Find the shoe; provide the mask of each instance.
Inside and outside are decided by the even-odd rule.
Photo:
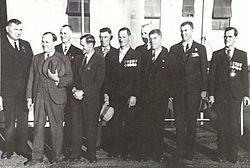
[[[1,156],[2,159],[10,159],[13,154],[13,152],[3,152]]]
[[[97,158],[95,157],[93,158],[87,158],[88,162],[91,163],[96,163],[97,162]]]
[[[24,161],[24,165],[30,167],[30,166],[34,166],[35,165],[43,162],[43,159],[31,159],[33,160],[29,160],[25,162]]]

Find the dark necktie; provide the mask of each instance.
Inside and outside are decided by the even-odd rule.
[[[65,46],[63,52],[65,56],[67,51],[67,46]]]
[[[19,51],[18,47],[17,46],[17,42],[14,42],[14,46],[17,51]]]
[[[229,61],[231,60],[230,52],[231,50],[230,49],[226,49],[226,54]]]
[[[189,44],[187,42],[185,51],[186,53],[189,49]]]
[[[156,59],[155,56],[155,50],[152,50],[152,62],[154,63]]]

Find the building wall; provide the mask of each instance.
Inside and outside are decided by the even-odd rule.
[[[41,36],[46,31],[51,31],[55,33],[59,36],[59,30],[62,25],[67,23],[67,15],[65,14],[66,10],[67,0],[27,0],[23,1],[17,0],[11,0],[7,2],[8,19],[13,18],[19,18],[23,23],[24,28],[23,33],[23,38],[30,41],[35,54],[41,52]],[[204,37],[206,38],[205,45],[207,49],[209,61],[213,51],[223,47],[223,30],[212,30],[212,18],[213,0],[199,0],[195,0],[195,12],[194,17],[182,17],[182,4],[183,0],[161,0],[161,19],[160,28],[163,33],[163,45],[169,49],[171,45],[175,44],[181,40],[179,27],[182,22],[188,20],[193,21],[195,29],[194,34],[194,38],[197,42],[201,42],[202,5],[204,1],[205,10],[204,11]],[[91,0],[90,5],[90,32],[97,38],[97,45],[99,45],[99,29],[106,26],[111,28],[114,36],[112,43],[115,47],[118,47],[117,33],[120,28],[125,26],[130,28],[132,33],[132,46],[133,48],[141,44],[140,29],[142,24],[147,23],[144,19],[144,0]],[[236,44],[238,48],[242,49],[250,53],[250,48],[248,42],[248,29],[247,22],[250,15],[250,11],[248,8],[250,1],[246,0],[232,0],[232,11],[231,26],[236,27],[239,31],[239,37]],[[82,34],[75,34],[73,43],[79,47],[79,38]],[[61,42],[59,38],[58,43]]]

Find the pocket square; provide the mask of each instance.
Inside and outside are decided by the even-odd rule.
[[[199,55],[196,51],[196,53],[192,53],[191,56],[192,57],[199,57]]]

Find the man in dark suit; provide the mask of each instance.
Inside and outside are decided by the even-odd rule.
[[[140,123],[143,125],[141,130],[138,132],[142,133],[140,143],[141,149],[141,155],[139,159],[145,160],[149,157],[156,161],[163,161],[163,156],[164,132],[164,118],[167,107],[168,97],[168,90],[167,92],[168,84],[168,74],[167,70],[168,58],[168,49],[162,46],[162,32],[158,29],[153,29],[149,34],[149,38],[151,46],[151,50],[146,53],[147,59],[145,67],[145,80],[144,87],[142,95],[143,103],[143,115],[141,115],[141,119]]]
[[[238,161],[238,147],[240,136],[240,130],[239,123],[241,107],[242,99],[245,105],[249,105],[249,87],[248,74],[247,57],[247,53],[239,49],[235,48],[235,42],[237,38],[238,32],[234,27],[229,27],[225,29],[224,35],[224,39],[225,47],[217,51],[213,52],[212,60],[211,61],[209,75],[209,98],[211,104],[215,103],[215,107],[218,114],[219,123],[218,134],[218,150],[222,157],[220,159],[222,162],[225,157],[229,161],[235,163]]]
[[[105,74],[105,63],[104,58],[100,55],[94,50],[95,40],[94,36],[90,34],[86,34],[80,38],[80,42],[83,48],[84,55],[78,57],[73,66],[74,76],[74,82],[72,91],[74,98],[80,101],[81,107],[78,109],[79,117],[82,121],[77,120],[72,122],[83,122],[83,127],[86,139],[86,144],[87,150],[84,156],[91,164],[97,162],[96,153],[97,129],[97,123],[99,115],[100,107],[100,90],[104,80]],[[81,157],[82,153],[81,149],[82,143],[82,136],[83,130],[80,128],[73,128],[74,133],[73,134],[74,143],[72,143],[73,147],[70,159],[77,159]],[[81,127],[81,124],[77,125]],[[80,132],[75,131],[79,130]]]
[[[34,127],[35,127],[33,144],[32,159],[28,162],[25,163],[29,166],[34,165],[43,161],[44,143],[44,135],[45,129],[44,127],[46,120],[47,115],[49,120],[50,126],[52,143],[53,155],[52,162],[56,162],[60,161],[61,157],[62,148],[63,142],[63,130],[64,110],[67,99],[66,88],[72,84],[73,78],[70,62],[69,58],[55,51],[55,43],[57,39],[55,34],[50,32],[45,32],[42,37],[42,47],[44,52],[35,56],[32,62],[27,87],[27,104],[28,108],[31,108],[34,102]],[[51,69],[55,69],[56,64],[49,65],[48,60],[57,58],[59,61],[56,69],[54,73]],[[48,65],[47,67],[44,65]]]
[[[5,158],[10,159],[14,151],[18,154],[28,157],[27,153],[28,151],[27,145],[28,135],[28,110],[26,106],[25,93],[27,81],[28,80],[29,68],[32,60],[33,54],[30,44],[27,41],[20,39],[22,32],[22,22],[16,19],[12,19],[8,21],[6,26],[7,36],[3,37],[2,44],[1,62],[2,78],[2,91],[1,95],[3,99],[4,112],[5,118],[5,150],[1,156],[1,158]],[[17,127],[15,131],[15,121],[17,118]]]
[[[112,60],[118,53],[118,50],[115,48],[111,46],[111,41],[113,37],[111,29],[107,27],[103,27],[105,28],[100,29],[99,36],[101,45],[95,48],[95,51],[101,55],[105,58],[105,66],[106,70],[104,82],[101,88],[100,101],[102,107],[105,101],[108,105],[109,103],[109,95],[106,93],[110,92],[107,90],[110,82],[110,72],[112,68],[110,65],[108,60]],[[97,147],[101,147],[100,146],[105,150],[109,150],[109,148],[112,148],[112,136],[111,138],[109,134],[108,136],[107,127],[102,127],[102,122],[101,122],[99,123],[98,124],[97,144]],[[110,57],[110,59],[107,58]]]
[[[140,93],[141,53],[137,52],[130,47],[131,33],[128,28],[124,27],[119,30],[118,34],[118,38],[120,45],[119,53],[116,56],[107,58],[110,63],[111,70],[109,73],[110,79],[108,93],[110,101],[110,105],[114,107],[115,113],[112,119],[107,123],[108,129],[113,138],[112,150],[109,151],[109,156],[117,156],[120,154],[125,160],[135,153],[135,137],[137,132],[135,128],[136,122],[136,114],[137,116],[136,106]]]
[[[174,101],[174,108],[176,119],[176,127],[177,141],[176,139],[177,152],[176,159],[186,158],[190,160],[193,158],[195,145],[196,141],[196,123],[198,115],[200,99],[205,98],[206,94],[207,84],[207,57],[206,50],[204,46],[194,41],[192,37],[193,29],[193,22],[183,22],[180,27],[182,40],[180,43],[176,44],[171,47],[170,51],[173,55],[170,59],[170,74],[172,86],[171,90]]]
[[[71,64],[77,59],[75,59],[78,55],[79,57],[82,53],[82,50],[73,45],[71,40],[72,38],[72,33],[73,31],[71,26],[69,25],[63,25],[60,30],[60,36],[62,43],[56,46],[55,45],[55,50],[60,53],[70,58]],[[65,109],[64,118],[65,122],[64,131],[64,143],[63,152],[66,157],[69,156],[70,152],[71,142],[71,135],[70,137],[72,130],[72,113],[73,111],[71,105],[72,105],[72,101],[74,101],[71,90],[72,90],[72,86],[68,86],[70,87],[67,87],[67,101]]]

